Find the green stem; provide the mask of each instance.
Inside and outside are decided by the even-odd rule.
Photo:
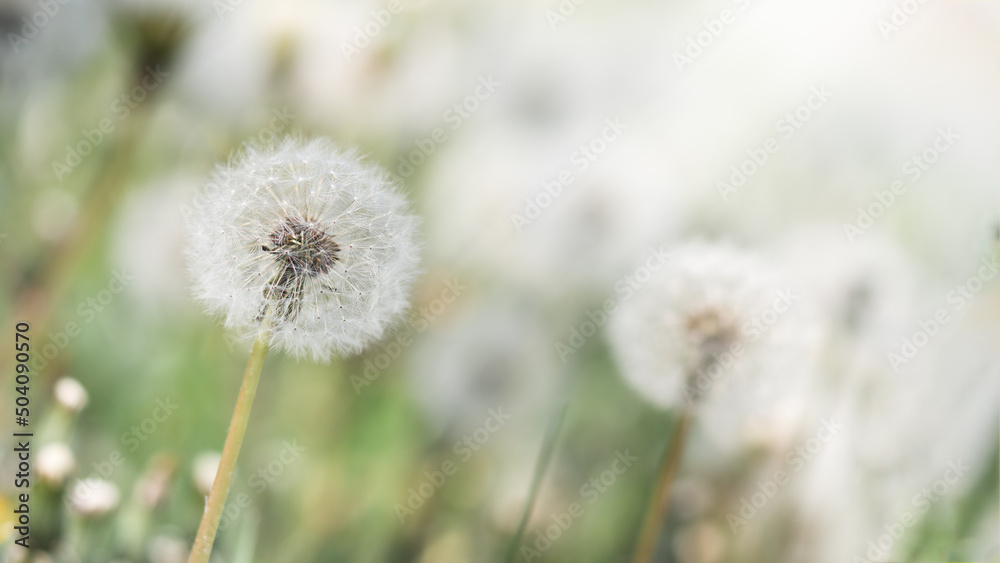
[[[255,340],[246,369],[216,475],[188,562],[189,563],[207,563],[209,558],[225,503],[232,481],[258,384],[262,367],[268,351],[268,334],[266,330]]]
[[[669,503],[670,486],[679,466],[682,457],[685,439],[692,417],[688,410],[684,410],[676,424],[671,442],[661,465],[657,482],[653,496],[651,500],[633,560],[633,563],[649,563],[655,551],[664,516]]]
[[[518,527],[512,540],[505,558],[506,563],[512,563],[515,559],[518,547],[520,546],[543,480],[554,453],[557,441],[565,416],[569,400],[564,400],[554,413],[548,424],[540,455],[536,464],[529,493]]]

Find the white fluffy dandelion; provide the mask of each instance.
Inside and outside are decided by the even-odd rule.
[[[356,153],[337,150],[328,140],[287,138],[269,146],[249,145],[227,165],[217,167],[212,180],[199,196],[190,218],[189,265],[194,275],[196,294],[211,312],[223,315],[227,326],[238,329],[255,339],[226,440],[211,484],[206,506],[189,563],[207,563],[236,466],[264,360],[270,347],[324,361],[334,355],[356,353],[381,335],[403,314],[417,265],[416,220],[407,210],[407,204],[385,172],[377,167],[362,163]]]
[[[780,316],[795,306],[795,292],[776,283],[778,278],[754,258],[727,246],[692,242],[671,252],[666,265],[625,302],[610,323],[610,338],[626,380],[643,397],[661,408],[680,406],[683,400],[704,397],[715,385],[723,386],[768,371],[765,364],[777,355],[773,347],[781,330]]]
[[[327,361],[332,355],[355,353],[380,336],[407,308],[407,295],[418,262],[414,237],[418,222],[408,213],[406,201],[381,169],[361,162],[356,153],[337,150],[328,140],[286,138],[272,147],[249,146],[226,166],[220,166],[198,200],[190,221],[189,262],[198,296],[211,312],[224,314],[226,325],[256,336],[265,317],[271,322],[270,343],[296,356],[308,355],[318,361]]]

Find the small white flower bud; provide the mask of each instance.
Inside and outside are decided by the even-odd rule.
[[[76,469],[76,462],[74,454],[66,444],[57,442],[43,446],[38,453],[38,473],[41,479],[48,484],[55,487],[61,486],[64,481]]]
[[[62,407],[72,412],[80,412],[87,404],[89,399],[88,394],[84,387],[76,379],[69,377],[63,377],[56,382],[54,389],[55,400]]]
[[[99,517],[109,514],[118,507],[120,496],[117,486],[110,482],[99,479],[88,479],[75,483],[69,496],[70,505],[74,511],[83,516],[92,517]]]
[[[197,456],[194,461],[192,466],[193,480],[198,491],[204,496],[208,496],[211,491],[221,459],[221,455],[216,452],[205,452]]]

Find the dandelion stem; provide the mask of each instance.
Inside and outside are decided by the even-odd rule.
[[[511,542],[505,559],[506,563],[513,563],[516,556],[517,550],[521,543],[543,480],[554,453],[557,441],[565,416],[569,400],[564,399],[553,415],[549,422],[539,458],[536,463],[528,498],[524,507],[518,527]]]
[[[680,464],[683,452],[685,439],[692,417],[689,410],[685,409],[675,424],[674,432],[660,467],[656,485],[644,523],[632,563],[648,563],[654,554],[663,520],[669,501],[670,486]]]
[[[263,364],[268,352],[268,331],[265,330],[255,341],[248,361],[216,475],[188,562],[189,563],[208,563],[221,516],[231,484],[256,392]]]

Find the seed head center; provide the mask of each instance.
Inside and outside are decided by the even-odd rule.
[[[708,309],[686,318],[685,328],[692,343],[699,347],[704,355],[723,353],[738,338],[736,328],[729,316],[715,309]]]
[[[274,255],[276,260],[287,270],[291,270],[295,275],[306,276],[317,276],[328,272],[339,259],[340,246],[333,240],[332,236],[317,225],[315,220],[309,219],[287,218],[269,235],[270,245],[261,247],[264,251]]]

